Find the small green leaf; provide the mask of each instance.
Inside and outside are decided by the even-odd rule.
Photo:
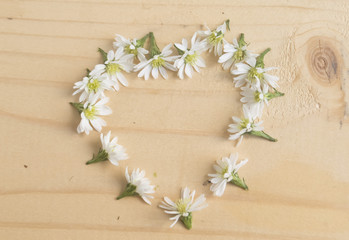
[[[228,31],[230,31],[230,19],[228,19],[224,22],[226,23],[226,28],[227,26]]]
[[[128,183],[125,190],[115,199],[119,200],[125,197],[129,196],[138,195],[138,193],[136,191],[137,186],[133,185],[130,183]]]
[[[143,47],[147,38],[149,37],[149,33],[147,34],[142,38],[136,41],[136,47],[138,48],[139,47]]]
[[[280,92],[274,88],[273,87],[274,91],[274,92],[267,93],[266,96],[267,100],[270,100],[274,98],[284,96],[285,94],[281,92]]]
[[[237,174],[239,173],[232,173],[233,178],[230,182],[239,187],[245,190],[248,190],[248,186],[246,184],[244,179],[240,179],[239,175]]]
[[[85,163],[87,164],[85,165],[89,165],[90,164],[99,162],[108,160],[109,156],[107,152],[103,149],[100,149],[97,155],[93,155],[93,158]]]
[[[239,47],[240,48],[244,47],[246,44],[247,46],[247,44],[244,39],[244,33],[241,33],[238,43]]]
[[[70,103],[73,107],[79,111],[79,113],[83,112],[84,108],[84,104],[79,102],[75,102],[74,104],[74,102],[70,102]]]
[[[86,77],[89,77],[89,75],[91,71],[89,68],[86,68],[86,73],[87,71]]]
[[[107,61],[107,54],[103,49],[99,48],[98,47],[98,52],[100,52],[102,56],[104,62]]]
[[[153,32],[151,32],[149,33],[150,43],[150,47],[149,51],[150,53],[150,58],[152,58],[156,55],[162,54],[161,53],[161,52],[158,47],[154,36]]]
[[[257,57],[256,62],[256,67],[259,67],[264,68],[264,57],[271,49],[272,48],[268,48],[265,50]]]
[[[273,142],[277,142],[278,140],[265,133],[264,131],[250,131],[252,132],[248,132],[248,134],[259,137],[261,137]]]
[[[188,230],[190,230],[192,227],[192,215],[190,212],[187,217],[181,216],[180,219]]]

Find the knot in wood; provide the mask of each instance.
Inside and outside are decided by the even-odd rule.
[[[317,37],[310,40],[308,46],[308,51],[307,55],[308,60],[308,64],[310,71],[314,78],[318,82],[322,84],[331,85],[338,80],[339,66],[340,55],[332,43],[328,40]]]

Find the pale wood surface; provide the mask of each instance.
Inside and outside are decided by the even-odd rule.
[[[68,1],[52,0],[14,1],[0,0],[0,143],[1,157],[0,180],[0,239],[239,239],[349,239],[349,82],[349,25],[349,2],[325,0],[315,1],[222,1],[160,1],[156,0],[115,2],[108,0]],[[205,23],[212,28],[227,19],[231,19],[231,31],[225,36],[229,41],[243,31],[252,49],[259,52],[270,46],[273,50],[266,58],[266,64],[281,68],[274,73],[281,77],[280,90],[287,94],[284,98],[272,101],[264,117],[266,131],[280,140],[276,144],[247,136],[238,150],[228,139],[227,128],[231,116],[240,114],[239,92],[233,87],[231,74],[223,71],[213,55],[205,56],[208,67],[192,79],[179,81],[172,72],[168,81],[162,79],[145,81],[129,73],[130,87],[121,89],[119,93],[109,93],[113,115],[105,118],[108,124],[104,131],[112,130],[129,152],[130,159],[115,167],[107,162],[89,166],[83,164],[99,149],[99,138],[96,131],[88,136],[78,135],[75,130],[80,118],[68,102],[77,99],[71,96],[73,83],[81,79],[86,67],[90,68],[101,61],[96,48],[110,49],[115,32],[130,37],[140,37],[153,30],[161,48],[170,42],[179,42],[183,36],[188,38]],[[251,160],[241,171],[250,188],[248,193],[229,185],[223,198],[213,198],[208,185],[203,185],[214,161],[235,151]],[[156,207],[164,195],[177,199],[181,186],[187,186],[207,195],[209,208],[194,214],[194,228],[188,232],[180,223],[170,230],[168,216]],[[137,198],[114,200],[125,185],[124,170],[126,166],[144,168],[152,182],[158,186],[152,207]]]

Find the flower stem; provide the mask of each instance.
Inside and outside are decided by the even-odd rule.
[[[123,191],[125,192],[123,192],[115,199],[119,200],[127,196],[131,196],[139,194],[137,193],[136,192],[136,188],[137,188],[136,186],[129,183],[128,183],[125,190]]]
[[[274,87],[274,92],[272,93],[267,93],[267,98],[268,100],[278,97],[284,96],[285,94],[281,92],[277,91]]]
[[[272,48],[268,48],[265,50],[257,57],[256,62],[256,67],[259,67],[264,68],[264,57],[271,49]]]
[[[89,68],[86,68],[86,73],[87,71],[86,77],[89,77],[89,75],[91,71]]]
[[[147,34],[142,38],[136,41],[136,47],[138,48],[139,47],[143,47],[147,38],[148,38],[149,34],[150,33]]]
[[[158,47],[156,43],[156,42],[153,32],[151,32],[149,33],[150,43],[150,58],[152,58],[156,55],[162,54],[161,53],[161,52]]]
[[[187,217],[181,216],[180,219],[188,230],[190,230],[192,227],[192,216],[191,212],[190,212]]]
[[[85,165],[89,165],[90,164],[99,162],[108,160],[109,156],[107,152],[103,149],[100,149],[97,155],[93,155],[93,158],[85,163],[87,164]]]
[[[247,44],[244,39],[244,33],[241,33],[238,43],[239,47],[240,48],[244,47],[246,44],[247,46]]]
[[[252,132],[247,132],[250,134],[256,136],[261,137],[273,142],[277,142],[277,139],[274,138],[267,134],[263,131],[250,131]]]
[[[100,52],[102,56],[104,62],[107,61],[107,54],[103,49],[99,48],[98,47],[98,52]]]
[[[230,24],[229,26],[230,22],[230,19],[228,19],[224,22],[226,23],[226,28],[227,26],[228,31],[230,31]]]
[[[83,104],[79,102],[74,102],[76,103],[72,102],[69,102],[73,107],[79,111],[79,113],[83,112],[84,108],[84,104]]]
[[[240,178],[238,174],[239,173],[234,173],[232,174],[233,178],[230,182],[239,187],[245,190],[248,190],[248,186],[246,185],[245,180]]]

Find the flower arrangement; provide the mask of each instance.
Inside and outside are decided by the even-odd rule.
[[[247,134],[263,138],[273,142],[278,140],[264,132],[261,119],[265,108],[270,100],[285,95],[277,90],[279,78],[268,73],[277,68],[264,66],[264,57],[271,50],[268,48],[260,54],[256,54],[247,49],[248,45],[243,32],[238,39],[233,39],[230,44],[224,37],[229,28],[229,19],[213,30],[209,29],[195,32],[189,43],[187,39],[182,39],[181,43],[168,44],[160,51],[152,31],[139,39],[129,39],[117,34],[113,44],[114,50],[105,51],[99,48],[98,50],[102,56],[104,62],[95,66],[91,71],[87,68],[87,75],[73,85],[74,95],[80,94],[79,101],[69,103],[80,113],[81,119],[76,132],[88,134],[94,130],[101,132],[106,123],[101,117],[112,114],[112,110],[106,105],[110,99],[105,96],[106,91],[120,91],[120,86],[128,87],[129,83],[124,74],[131,72],[138,72],[138,77],[147,81],[151,75],[155,80],[161,75],[164,79],[168,78],[167,70],[177,72],[178,79],[192,78],[195,71],[200,74],[200,69],[207,66],[201,54],[206,51],[213,52],[224,70],[228,70],[232,74],[235,87],[241,88],[243,117],[232,116],[233,123],[228,126],[229,140],[237,140],[236,147],[241,143],[243,136]],[[236,153],[217,161],[214,167],[215,173],[209,175],[210,188],[214,196],[222,197],[228,182],[245,190],[249,190],[244,178],[239,177],[238,170],[247,163],[247,159],[238,162],[238,154]],[[166,214],[175,215],[169,219],[174,221],[170,228],[180,220],[188,230],[192,228],[193,212],[207,207],[205,195],[201,194],[195,201],[195,190],[191,192],[187,186],[181,190],[181,198],[175,202],[166,196],[159,206],[164,209]],[[140,196],[146,203],[151,204],[152,195],[155,191],[155,187],[145,175],[145,170],[135,169],[130,175],[126,166],[125,174],[127,185],[124,190],[117,198],[118,200],[128,196]],[[128,159],[126,149],[118,143],[117,137],[111,138],[110,130],[106,135],[100,133],[101,147],[97,154],[93,155],[92,159],[86,162],[87,165],[109,160],[113,165],[118,166],[120,161]],[[149,49],[144,48],[149,39]],[[178,53],[173,55],[173,49]]]

